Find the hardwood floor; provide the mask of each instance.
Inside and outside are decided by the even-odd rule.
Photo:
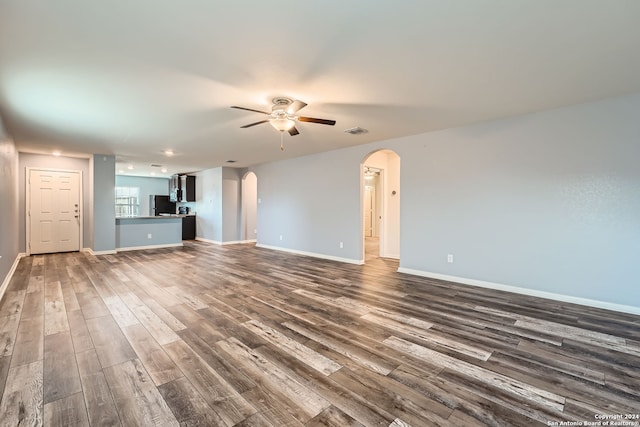
[[[401,274],[393,260],[371,259],[362,267],[271,251],[248,245],[217,246],[189,241],[184,247],[93,256],[79,252],[22,258],[0,306],[0,425],[245,426],[505,426],[558,425],[563,421],[598,422],[598,416],[637,416],[640,412],[640,317]]]

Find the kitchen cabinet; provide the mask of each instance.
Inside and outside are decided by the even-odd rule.
[[[192,215],[182,217],[182,240],[195,240],[196,236],[196,216]]]
[[[192,202],[196,201],[196,192],[195,188],[196,182],[196,177],[189,175],[180,175],[176,174],[171,176],[169,183],[169,188],[170,200],[173,202]]]
[[[173,175],[170,177],[169,184],[169,197],[171,202],[178,202],[179,198],[178,193],[180,185],[179,184],[179,175]]]
[[[181,186],[183,199],[180,201],[187,202],[196,202],[196,192],[195,187],[196,177],[189,175],[181,175]]]

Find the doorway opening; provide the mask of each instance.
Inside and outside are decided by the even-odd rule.
[[[240,240],[246,243],[256,242],[257,238],[257,175],[253,172],[247,172],[242,179],[241,190],[241,221]]]
[[[365,263],[378,258],[386,258],[399,259],[400,255],[400,187],[400,158],[394,151],[385,149],[377,151],[366,156],[361,165],[362,223],[362,236],[363,258]]]

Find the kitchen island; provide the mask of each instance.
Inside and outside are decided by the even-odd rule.
[[[182,246],[182,242],[183,218],[191,215],[170,215],[127,217],[116,217],[116,250],[121,251],[156,248]]]

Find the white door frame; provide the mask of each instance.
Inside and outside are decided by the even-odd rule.
[[[382,257],[386,254],[385,249],[386,240],[388,231],[386,226],[387,222],[387,210],[386,187],[386,169],[380,169],[380,173],[378,177],[378,182],[376,188],[377,193],[376,198],[376,212],[378,219],[373,223],[377,225],[377,230],[379,241],[379,251],[378,256]]]
[[[380,169],[379,185],[380,205],[380,209],[378,215],[382,217],[379,221],[378,227],[379,235],[379,252],[378,256],[386,258],[400,259],[400,254],[388,254],[390,227],[392,225],[389,221],[390,211],[390,195],[386,192],[392,188],[388,181],[391,175],[387,167],[373,166]],[[360,234],[362,263],[365,263],[366,258],[365,249],[364,222],[364,176],[365,166],[370,157],[379,151],[387,151],[391,152],[400,159],[400,157],[394,150],[388,149],[381,149],[372,152],[365,156],[360,164]],[[399,225],[400,216],[396,219]],[[395,189],[391,194],[396,195]]]
[[[243,243],[257,243],[257,212],[258,208],[257,187],[258,181],[257,174],[253,171],[248,171],[241,177],[240,190],[240,197],[241,201],[240,206],[240,230],[239,241]],[[252,198],[250,199],[247,194],[249,191],[249,187],[247,183],[247,179],[252,173],[255,178],[255,187],[250,188],[254,193],[251,194]],[[252,213],[248,206],[250,204],[255,206]],[[252,227],[248,228],[251,221]]]
[[[379,246],[378,257],[385,257],[384,247],[385,248],[387,234],[388,230],[386,226],[387,206],[387,201],[385,196],[386,192],[386,177],[384,168],[380,168],[380,173],[376,188],[376,202],[380,208],[376,208],[376,213],[379,218],[373,223],[377,223]],[[364,175],[366,160],[376,152],[369,154],[360,165],[360,234],[362,249],[362,261],[364,264],[366,257],[365,249],[364,214],[364,195],[365,190]]]
[[[26,204],[25,215],[25,252],[27,256],[31,255],[30,242],[31,229],[30,212],[30,201],[31,191],[30,174],[33,170],[49,172],[78,173],[79,175],[79,208],[80,212],[79,225],[79,250],[82,251],[84,221],[83,186],[83,175],[81,170],[58,169],[54,168],[36,167],[26,167],[25,174],[25,200]]]

